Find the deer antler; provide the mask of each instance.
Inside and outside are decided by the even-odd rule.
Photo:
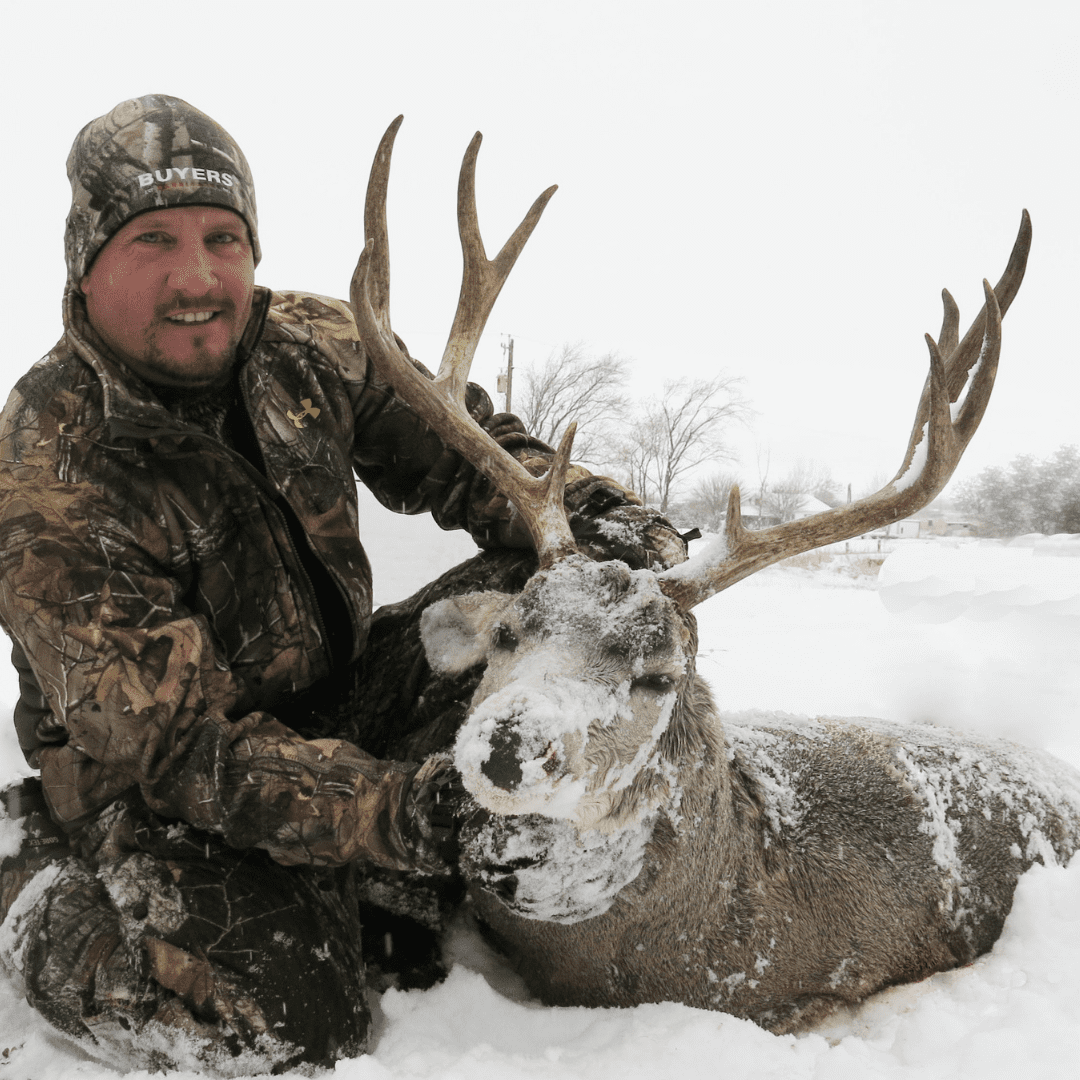
[[[949,293],[943,290],[944,316],[939,343],[927,335],[931,368],[916,411],[915,422],[903,462],[896,476],[878,492],[853,503],[806,518],[755,532],[742,527],[738,487],[731,490],[723,542],[660,575],[660,587],[684,612],[762,568],[796,554],[855,536],[911,514],[931,501],[947,483],[983,416],[994,383],[1000,347],[1000,324],[1023,279],[1031,238],[1031,223],[1026,209],[1006,270],[994,290],[984,279],[985,305],[958,344],[958,308]]]
[[[487,259],[478,224],[475,200],[475,167],[482,135],[477,131],[465,154],[459,175],[458,220],[464,265],[458,306],[437,376],[432,380],[424,376],[399,347],[389,320],[389,259],[385,207],[392,145],[403,117],[397,117],[382,138],[372,166],[365,205],[366,242],[352,279],[351,300],[364,349],[380,374],[425,422],[490,480],[510,500],[528,528],[543,567],[577,551],[563,507],[563,493],[575,425],[568,429],[545,477],[535,477],[493,440],[471,417],[465,405],[465,385],[475,350],[495,300],[557,186],[548,187],[538,198],[493,261]]]

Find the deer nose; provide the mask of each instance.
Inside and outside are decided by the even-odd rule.
[[[506,791],[512,791],[522,782],[523,774],[520,762],[521,738],[516,728],[499,726],[488,741],[491,749],[489,758],[481,765],[481,773],[495,786]]]

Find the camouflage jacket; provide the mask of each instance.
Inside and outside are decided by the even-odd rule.
[[[53,815],[73,831],[134,784],[155,811],[223,834],[231,845],[264,847],[281,861],[339,863],[361,856],[398,868],[413,865],[413,854],[398,828],[413,769],[376,760],[345,741],[302,739],[274,705],[361,654],[371,614],[371,571],[359,538],[354,471],[386,506],[403,513],[431,512],[443,528],[468,527],[480,543],[510,542],[505,504],[486,497],[487,485],[395,396],[367,362],[348,306],[333,299],[260,290],[238,357],[236,402],[193,422],[107,354],[86,319],[81,294],[68,290],[63,339],[16,386],[0,420],[0,618],[12,640],[24,691],[16,714],[21,746],[41,775]],[[487,396],[475,387],[469,406],[481,421],[492,414]]]

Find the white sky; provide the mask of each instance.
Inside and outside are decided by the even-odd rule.
[[[344,295],[361,244],[363,187],[378,138],[396,113],[405,112],[389,191],[394,325],[416,355],[436,365],[456,304],[460,270],[454,215],[456,169],[473,130],[486,134],[478,171],[478,203],[489,253],[496,251],[537,194],[552,181],[561,185],[493,312],[473,375],[493,392],[504,334],[515,335],[517,364],[544,357],[561,342],[578,340],[634,358],[634,392],[653,392],[668,378],[727,372],[744,376],[757,420],[737,441],[743,477],[755,480],[760,458],[776,477],[799,458],[819,460],[856,488],[899,464],[927,364],[922,332],[938,333],[942,285],[958,299],[964,329],[981,304],[981,278],[998,280],[1025,206],[1034,218],[1034,241],[1027,279],[1007,319],[996,397],[958,475],[1079,440],[1080,363],[1073,325],[1080,274],[1078,143],[1080,8],[1060,2],[804,3],[573,2],[216,3],[212,9],[106,3],[11,6],[4,16],[4,313],[8,336],[0,379],[6,388],[59,337],[63,222],[70,199],[63,164],[78,128],[125,98],[156,91],[183,97],[221,122],[242,145],[256,175],[264,259],[256,274],[262,284]]]

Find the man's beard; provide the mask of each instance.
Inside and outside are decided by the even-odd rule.
[[[238,342],[231,341],[223,353],[212,353],[200,347],[199,338],[192,341],[193,351],[186,359],[180,360],[171,357],[152,345],[140,360],[140,374],[149,381],[180,388],[203,389],[227,384],[235,364]]]
[[[219,310],[207,326],[217,319],[234,320],[232,332],[223,349],[211,351],[205,347],[206,335],[195,335],[190,342],[190,350],[181,359],[157,345],[157,328],[151,333],[140,357],[128,359],[128,365],[147,381],[180,389],[187,388],[200,390],[227,384],[235,364],[238,346],[245,327],[235,321],[235,305],[227,297],[212,301]],[[187,309],[206,310],[206,300],[197,302],[172,302],[167,305],[161,305],[155,313],[158,328],[163,329],[169,321],[165,312],[175,313]]]

